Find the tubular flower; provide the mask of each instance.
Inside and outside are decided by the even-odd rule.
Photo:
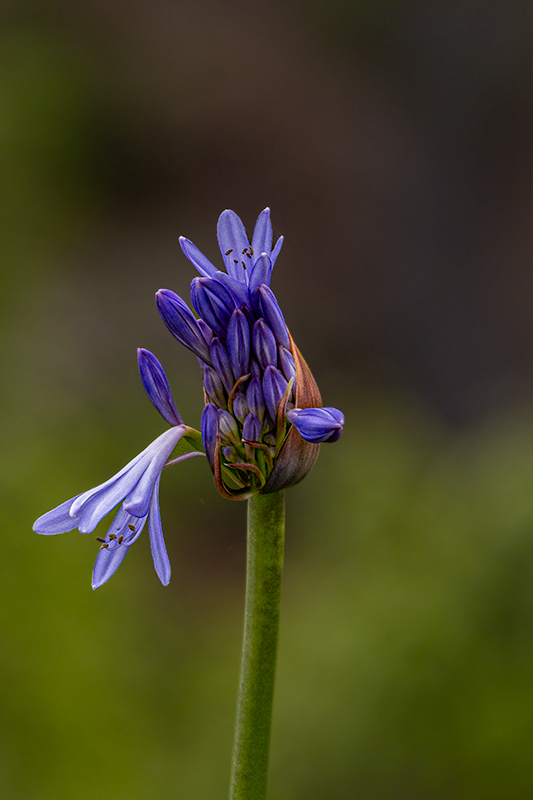
[[[320,393],[310,370],[290,335],[281,310],[270,287],[272,269],[282,246],[282,236],[274,245],[268,207],[259,216],[250,242],[240,218],[230,210],[223,211],[218,221],[217,236],[226,271],[218,270],[190,240],[180,237],[180,244],[184,253],[200,274],[191,283],[191,303],[198,315],[197,320],[184,301],[170,290],[162,289],[156,295],[157,306],[166,325],[175,338],[197,355],[202,366],[205,403],[202,419],[202,433],[205,452],[214,474],[217,490],[228,499],[245,499],[255,492],[270,493],[296,484],[308,473],[318,455],[319,443],[337,441],[342,431],[344,416],[335,408],[323,408]]]
[[[281,310],[270,287],[271,272],[282,246],[283,236],[273,245],[269,208],[260,213],[250,243],[240,218],[228,209],[219,217],[217,235],[226,271],[218,270],[190,240],[180,237],[181,249],[200,274],[191,283],[191,303],[198,317],[176,293],[162,288],[156,295],[157,307],[171,334],[197,356],[202,368],[205,403],[201,423],[201,433],[187,426],[178,413],[165,372],[156,357],[144,348],[137,351],[140,374],[147,396],[170,427],[110,480],[63,503],[37,520],[33,530],[48,535],[77,530],[90,534],[114,507],[120,507],[100,546],[93,573],[93,588],[98,588],[114,574],[147,522],[155,570],[164,586],[170,581],[170,566],[163,535],[158,498],[162,468],[205,453],[219,491],[225,498],[240,500],[257,493],[273,493],[303,480],[317,458],[320,442],[335,442],[341,435],[345,417],[335,408],[323,408],[317,384],[288,330]],[[171,459],[172,453],[182,439],[191,449]]]
[[[38,519],[33,528],[35,532],[47,535],[68,532],[76,528],[84,534],[91,534],[108,513],[120,503],[120,508],[104,538],[98,538],[101,544],[94,568],[92,585],[95,590],[108,580],[119,567],[132,544],[137,540],[147,520],[154,568],[164,586],[170,581],[170,566],[164,539],[158,501],[160,476],[164,467],[204,453],[195,449],[187,452],[170,461],[168,459],[182,438],[197,449],[199,433],[184,424],[175,406],[166,377],[158,360],[146,350],[138,350],[141,377],[148,395],[154,405],[172,427],[166,431],[108,481],[67,501]]]

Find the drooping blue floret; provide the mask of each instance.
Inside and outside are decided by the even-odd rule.
[[[67,501],[38,519],[34,525],[34,532],[46,535],[57,534],[70,531],[77,527],[83,533],[91,533],[110,511],[121,502],[121,507],[104,540],[96,562],[92,588],[98,588],[115,572],[148,518],[151,545],[156,571],[165,586],[170,578],[170,567],[163,536],[158,504],[158,490],[161,473],[168,459],[187,429],[183,423],[166,431],[108,481]]]
[[[344,416],[340,410],[330,407],[325,407],[321,408],[293,409],[287,412],[287,417],[292,424],[296,427],[300,435],[306,440],[313,443],[328,442],[336,442],[340,437],[344,423]]]

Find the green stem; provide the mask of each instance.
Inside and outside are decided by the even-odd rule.
[[[247,572],[244,634],[230,790],[229,800],[265,800],[266,788],[278,634],[284,539],[284,502],[283,491],[270,494],[256,494],[248,502]]]

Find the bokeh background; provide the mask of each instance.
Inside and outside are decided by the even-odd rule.
[[[155,350],[168,372],[180,412],[194,426],[199,424],[202,398],[196,359],[173,341],[156,313],[152,293],[162,286],[186,295],[193,273],[176,240],[183,233],[216,259],[215,223],[222,208],[235,208],[250,230],[261,208],[270,205],[276,234],[287,237],[272,283],[295,339],[313,368],[326,403],[346,410],[346,430],[337,446],[325,446],[311,476],[288,493],[288,540],[269,796],[281,800],[525,800],[533,796],[533,15],[529,0],[287,0],[270,2],[198,0],[3,0],[0,11],[1,531],[0,588],[0,795],[11,800],[221,799],[227,791],[243,610],[245,508],[217,497],[208,468],[198,458],[164,474],[161,511],[174,574],[169,588],[160,587],[142,537],[114,578],[95,594],[89,586],[97,546],[93,536],[38,537],[30,531],[34,518],[71,496],[108,478],[161,432],[163,424],[145,396],[137,374],[135,347]]]

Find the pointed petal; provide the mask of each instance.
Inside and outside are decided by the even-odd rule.
[[[33,525],[34,532],[41,534],[50,535],[68,532],[75,529],[78,524],[77,517],[70,516],[69,512],[78,495],[60,505],[54,509],[39,517]]]
[[[179,242],[183,252],[203,277],[211,277],[217,270],[216,268],[209,260],[191,241],[184,237],[180,237]]]
[[[258,255],[263,253],[270,254],[272,247],[272,227],[270,219],[270,210],[267,206],[260,214],[256,222],[252,239],[252,249],[255,257]]]
[[[144,388],[151,402],[171,427],[184,423],[180,416],[174,403],[169,384],[163,369],[157,358],[149,351],[143,348],[139,348],[137,352],[139,369]]]
[[[250,275],[249,286],[250,293],[251,293],[262,284],[269,286],[272,272],[272,263],[269,256],[265,253],[262,253],[257,259]]]
[[[284,236],[280,236],[275,245],[270,257],[271,258],[272,266],[274,266],[282,246],[284,240]]]
[[[224,210],[219,218],[217,228],[217,236],[221,252],[229,275],[246,284],[246,271],[243,265],[243,261],[246,265],[246,255],[244,251],[249,249],[249,243],[244,226],[242,222],[235,212],[228,210]]]
[[[147,517],[137,518],[128,513],[121,507],[114,519],[105,537],[105,543],[108,547],[103,547],[99,550],[93,571],[92,588],[97,589],[106,582],[115,573],[125,557],[131,545],[137,540],[143,529]],[[123,539],[122,543],[118,542],[119,537]]]
[[[162,584],[165,586],[169,584],[171,573],[171,569],[163,534],[159,506],[159,480],[157,480],[153,490],[150,507],[149,520],[149,534],[150,544],[155,570]]]

